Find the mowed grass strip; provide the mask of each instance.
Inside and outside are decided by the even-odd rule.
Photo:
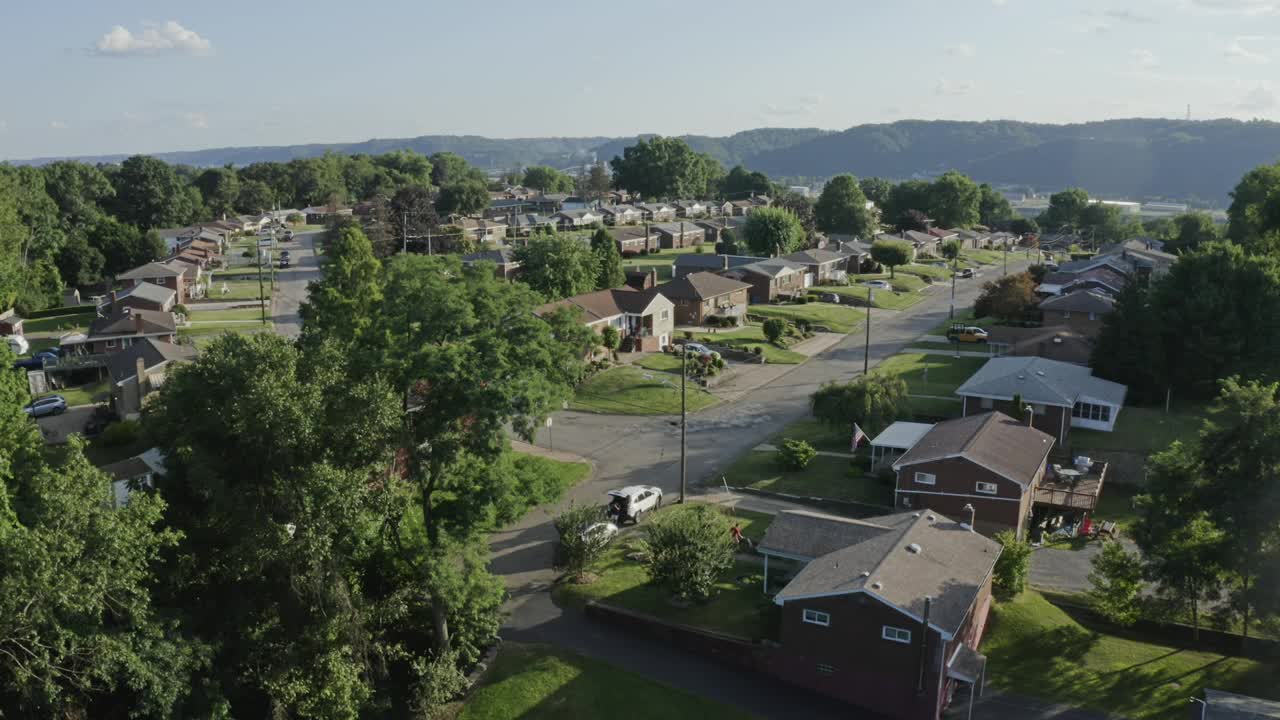
[[[610,369],[593,376],[579,386],[571,405],[572,409],[612,414],[647,415],[676,414],[680,412],[681,403],[678,377],[665,373],[658,375],[640,368],[624,366]],[[690,413],[713,405],[719,401],[716,397],[699,388],[686,386],[686,407]]]

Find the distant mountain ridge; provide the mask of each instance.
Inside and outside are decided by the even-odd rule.
[[[691,135],[682,137],[697,151],[709,153],[728,168],[739,163],[774,177],[822,178],[841,173],[902,179],[956,169],[984,182],[1030,186],[1042,191],[1080,186],[1101,197],[1164,198],[1224,204],[1238,179],[1251,168],[1280,159],[1280,124],[1271,121],[1121,119],[1063,125],[1002,120],[977,122],[904,120],[892,123],[859,125],[840,132],[810,128],[759,128],[721,137]],[[596,158],[608,161],[638,137],[489,138],[478,136],[431,135],[404,139],[374,139],[362,142],[263,147],[234,147],[154,154],[167,162],[211,166],[312,157],[328,152],[377,154],[407,148],[421,153],[454,152],[483,169],[505,169],[538,164],[566,167]],[[92,162],[119,162],[126,154],[71,158]],[[39,165],[57,158],[41,158],[23,162]]]

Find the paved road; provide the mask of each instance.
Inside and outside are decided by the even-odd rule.
[[[276,271],[277,290],[273,298],[271,313],[276,333],[294,339],[301,331],[302,320],[299,315],[299,307],[306,298],[308,283],[320,279],[320,272],[314,248],[315,237],[322,231],[311,231],[296,234],[292,242],[280,243],[280,249],[290,250],[291,268]]]

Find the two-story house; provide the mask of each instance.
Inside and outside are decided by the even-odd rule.
[[[729,317],[741,320],[745,315],[749,301],[750,284],[706,272],[696,272],[657,286],[657,290],[674,303],[676,323],[682,325],[702,325],[712,317]]]
[[[176,323],[173,313],[129,308],[122,308],[105,317],[98,317],[91,322],[86,333],[67,336],[61,339],[60,344],[65,348],[75,353],[112,354],[125,349],[136,343],[148,338],[173,344],[176,340]]]
[[[1105,316],[1113,311],[1115,306],[1115,298],[1098,290],[1082,289],[1045,299],[1038,305],[1043,315],[1043,324],[1047,326],[1065,326],[1087,337],[1096,338],[1101,329]]]
[[[161,262],[151,262],[118,275],[116,279],[125,290],[145,282],[174,290],[178,303],[184,303],[195,296],[201,272],[198,266],[175,260]]]
[[[618,330],[624,341],[624,349],[648,352],[657,351],[670,344],[674,328],[674,305],[655,288],[640,290],[624,287],[582,294],[540,306],[534,312],[540,317],[563,308],[576,308],[580,313],[580,322],[598,332],[603,332],[604,327],[611,326]]]
[[[1034,426],[1052,436],[1059,448],[1066,452],[1070,450],[1069,433],[1072,426],[1107,432],[1112,432],[1127,393],[1127,386],[1095,377],[1089,367],[1037,357],[997,357],[988,361],[955,391],[962,399],[964,416],[995,410],[1016,416],[1015,397],[1030,407],[1034,413]]]
[[[803,292],[807,275],[805,266],[780,258],[771,258],[720,272],[721,275],[751,284],[750,299],[752,303],[767,303],[777,298],[794,296]]]
[[[807,561],[773,600],[780,607],[779,644],[770,657],[769,672],[789,682],[890,717],[905,720],[939,720],[958,685],[973,686],[980,682],[986,660],[978,651],[990,610],[992,574],[1002,546],[958,521],[922,510],[852,521],[849,533],[840,533],[843,546]],[[798,553],[815,545],[802,529],[777,545],[797,544]],[[761,547],[770,543],[775,530],[772,524]]]
[[[927,509],[968,520],[971,513],[975,528],[989,536],[1007,528],[1022,536],[1030,518],[1037,487],[1046,470],[1048,456],[1054,445],[1053,437],[1031,426],[1026,419],[1020,421],[999,412],[988,412],[938,423],[892,465],[896,473],[895,504],[899,509]]]

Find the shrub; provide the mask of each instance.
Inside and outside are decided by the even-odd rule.
[[[889,486],[896,484],[896,472],[887,466],[877,471],[876,475],[879,482],[883,485]]]
[[[189,314],[188,308],[183,304],[180,303],[173,306],[172,312],[179,314],[185,315]]]
[[[1139,619],[1143,611],[1141,593],[1144,585],[1142,561],[1137,554],[1128,552],[1117,542],[1105,542],[1102,552],[1092,559],[1092,570],[1087,577],[1093,586],[1089,593],[1094,608],[1107,619],[1121,626],[1131,625]]]
[[[575,579],[581,577],[587,568],[599,558],[608,542],[608,538],[601,533],[584,534],[584,530],[601,519],[601,513],[598,507],[590,505],[582,505],[575,502],[555,518],[554,525],[559,536],[565,570],[567,575]]]
[[[468,680],[459,667],[459,659],[456,651],[451,650],[440,653],[431,659],[419,657],[412,660],[413,681],[411,687],[410,707],[415,717],[429,718],[435,717],[447,703],[461,696],[468,687]]]
[[[694,250],[695,254],[703,254],[705,251],[704,244],[699,243],[694,246]]]
[[[807,295],[800,295],[795,298],[795,302],[798,304],[806,304],[810,301]]]
[[[104,429],[99,438],[101,444],[108,447],[118,447],[127,445],[137,442],[141,437],[142,428],[138,421],[122,420],[110,424]]]
[[[253,252],[248,250],[246,250],[241,253],[241,257],[244,258],[249,258],[253,257]]]
[[[299,213],[292,213],[286,216],[286,221],[292,224],[301,224],[305,222],[305,216]]]
[[[763,354],[763,348],[758,345],[752,345],[751,348],[751,352],[756,355],[759,356]]]
[[[684,331],[683,334],[685,339],[688,340],[692,340],[695,334],[691,331]]]
[[[667,590],[676,597],[687,600],[703,600],[708,598],[720,574],[732,566],[736,546],[732,539],[730,520],[716,508],[708,505],[698,504],[676,508],[655,517],[645,529],[646,535],[645,545],[647,570],[650,581]]]
[[[796,327],[802,332],[808,332],[810,329],[810,322],[806,319],[801,318],[796,320],[795,323]]]
[[[784,440],[778,454],[779,462],[786,468],[792,470],[803,470],[818,453],[808,442],[801,440],[788,439]]]
[[[787,322],[780,318],[769,318],[763,323],[762,328],[764,334],[767,340],[772,343],[776,343],[782,338],[786,331],[787,327]]]
[[[1004,548],[995,566],[993,577],[994,590],[1002,597],[1007,598],[1015,597],[1025,589],[1032,548],[1030,544],[1018,538],[1013,531],[1006,530],[997,533],[994,537]]]

